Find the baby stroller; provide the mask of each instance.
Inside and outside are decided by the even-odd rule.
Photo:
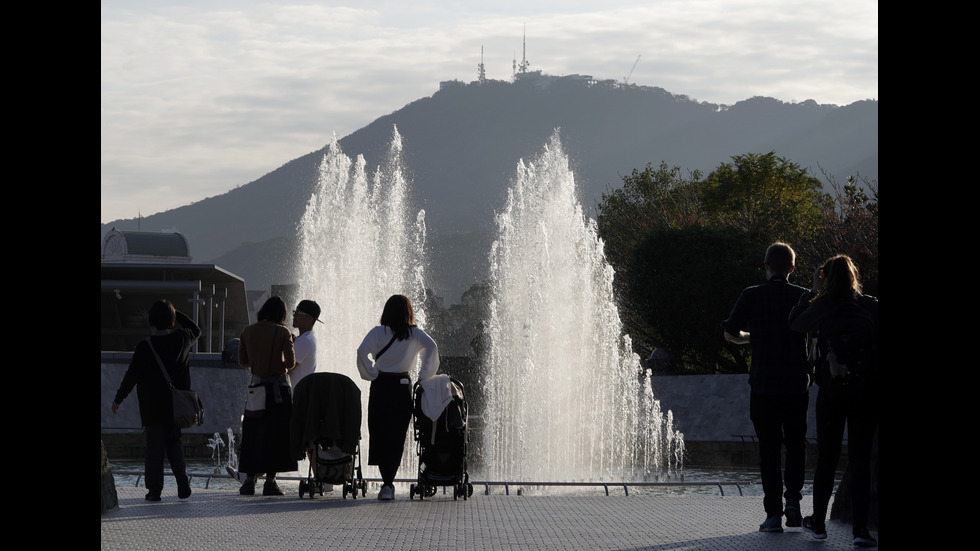
[[[299,497],[309,494],[312,499],[316,492],[323,496],[325,484],[342,485],[344,499],[349,493],[355,500],[359,489],[362,496],[366,495],[366,485],[362,475],[359,444],[360,438],[361,412],[360,390],[350,378],[344,375],[324,372],[311,374],[303,378],[296,387],[293,399],[293,410],[290,425],[292,455],[298,459],[305,456],[309,461],[308,478],[299,482]]]
[[[462,382],[445,375],[438,375],[414,384],[413,430],[419,459],[417,483],[410,484],[410,500],[418,495],[420,500],[435,495],[437,486],[453,486],[453,500],[463,497],[465,501],[474,491],[467,472],[467,407]]]

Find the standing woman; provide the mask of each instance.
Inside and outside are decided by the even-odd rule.
[[[241,495],[254,495],[257,474],[266,473],[263,495],[283,495],[275,480],[276,472],[293,471],[297,469],[297,462],[290,455],[290,432],[291,400],[289,379],[286,374],[296,366],[291,334],[284,324],[286,316],[286,305],[280,297],[274,296],[267,300],[257,314],[258,322],[245,328],[240,338],[239,363],[250,368],[252,374],[250,390],[265,394],[264,410],[246,411],[242,426],[242,438],[239,471],[247,474],[247,478],[240,488]]]
[[[845,421],[848,428],[848,448],[852,487],[851,491],[854,545],[858,547],[876,547],[877,543],[866,528],[870,496],[870,464],[873,441],[878,422],[880,383],[878,373],[877,335],[878,323],[878,303],[874,297],[862,294],[858,271],[849,256],[839,255],[830,259],[813,273],[813,289],[802,296],[800,302],[790,313],[790,328],[802,332],[818,332],[820,358],[816,365],[815,376],[819,388],[816,404],[818,458],[814,476],[813,515],[803,519],[803,528],[819,541],[827,537],[825,519],[834,484],[835,472],[841,451]]]
[[[171,302],[162,300],[153,303],[148,314],[152,335],[137,344],[129,367],[110,408],[115,415],[119,406],[136,385],[140,414],[146,440],[145,472],[146,501],[160,501],[164,483],[163,459],[166,452],[178,487],[178,498],[185,499],[191,495],[181,440],[181,430],[175,425],[170,384],[181,390],[190,390],[189,354],[194,344],[202,334],[202,330],[185,314],[176,310]],[[163,369],[167,371],[170,383],[164,378]]]
[[[378,466],[383,480],[378,500],[394,500],[394,481],[401,459],[413,408],[412,385],[409,374],[421,354],[420,380],[434,376],[439,366],[438,346],[424,331],[415,326],[414,312],[410,300],[402,295],[393,295],[385,304],[380,323],[367,334],[357,350],[357,366],[362,379],[371,381],[368,410],[369,444],[369,464]]]

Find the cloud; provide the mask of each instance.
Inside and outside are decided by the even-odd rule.
[[[202,3],[102,2],[101,31],[101,91],[102,221],[151,213],[215,195],[252,180],[298,156],[322,146],[335,131],[340,137],[437,90],[440,80],[474,80],[482,46],[489,79],[509,80],[515,56],[520,61],[525,24],[530,68],[552,74],[584,74],[621,80],[641,54],[630,81],[711,102],[729,104],[759,94],[789,100],[844,104],[877,95],[877,2],[742,0],[679,0],[644,2],[500,2],[475,8],[466,2],[435,1],[412,3],[377,1],[288,4],[224,1]]]

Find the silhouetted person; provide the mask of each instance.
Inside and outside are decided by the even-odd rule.
[[[357,349],[357,366],[362,379],[371,381],[368,410],[369,442],[369,464],[378,466],[383,482],[377,499],[394,500],[394,480],[398,470],[413,409],[412,386],[409,374],[421,354],[420,381],[436,374],[440,362],[437,345],[423,330],[415,326],[414,311],[410,300],[402,295],[393,295],[385,304],[379,325],[370,330]]]
[[[818,333],[819,357],[815,367],[816,381],[819,387],[816,405],[818,456],[813,485],[813,515],[803,519],[803,527],[817,540],[827,539],[825,519],[834,484],[835,472],[841,451],[845,422],[848,430],[848,456],[851,475],[852,532],[855,547],[874,547],[878,545],[867,529],[871,481],[871,452],[878,419],[880,389],[877,346],[878,306],[876,298],[862,294],[858,271],[849,257],[838,254],[813,273],[813,289],[801,297],[799,304],[791,313],[790,324],[793,329]]]
[[[165,452],[177,482],[179,498],[184,499],[191,495],[182,447],[181,430],[175,425],[171,391],[154,354],[154,350],[161,360],[175,388],[188,391],[191,387],[188,354],[203,331],[186,315],[176,310],[169,301],[159,300],[151,306],[148,316],[152,334],[136,346],[130,365],[118,389],[111,407],[114,415],[123,401],[136,385],[141,420],[146,438],[145,467],[145,485],[148,491],[145,497],[147,501],[160,501],[164,484],[163,461]]]
[[[789,283],[787,279],[795,268],[795,252],[786,243],[775,243],[767,248],[764,262],[767,279],[766,283],[744,289],[728,319],[724,323],[726,340],[738,344],[750,344],[751,360],[749,383],[751,387],[750,414],[759,443],[761,476],[763,485],[766,520],[759,526],[762,532],[782,532],[782,516],[785,511],[787,527],[801,527],[800,499],[804,480],[806,433],[809,393],[809,378],[804,334],[791,330],[788,323],[789,313],[807,289]],[[783,445],[786,449],[784,494],[780,456]],[[786,500],[784,512],[783,496]]]
[[[300,330],[300,334],[293,341],[296,366],[290,373],[290,381],[291,387],[294,392],[299,382],[306,376],[315,372],[317,364],[316,358],[317,350],[317,343],[315,335],[312,330],[319,319],[321,308],[314,300],[302,300],[293,312],[292,326]]]
[[[265,395],[264,410],[250,415],[247,411],[242,424],[242,437],[239,471],[248,474],[240,489],[241,495],[254,495],[257,474],[266,473],[263,495],[283,495],[276,482],[276,473],[297,470],[297,463],[290,453],[290,420],[292,409],[290,388],[287,375],[296,366],[291,334],[284,324],[287,309],[281,297],[274,296],[267,300],[257,314],[257,322],[245,328],[240,338],[239,363],[250,368],[252,375],[250,387],[261,387]]]

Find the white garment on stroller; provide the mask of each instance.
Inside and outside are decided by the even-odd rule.
[[[437,421],[446,406],[452,401],[454,394],[458,393],[454,387],[450,377],[445,374],[440,374],[418,382],[423,392],[421,403],[421,410],[431,421]]]

